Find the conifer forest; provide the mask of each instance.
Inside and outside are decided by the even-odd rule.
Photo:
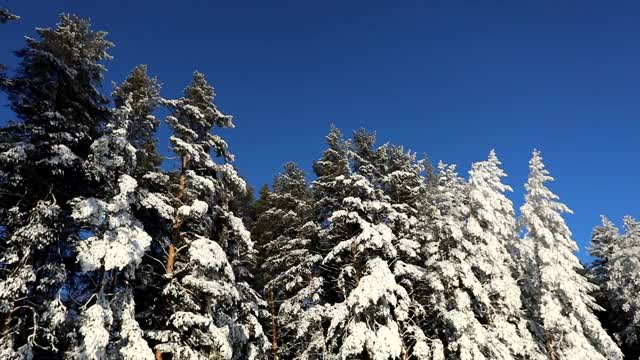
[[[553,175],[546,169],[541,151],[532,149],[524,204],[516,213],[498,153],[479,154],[467,175],[457,172],[455,164],[433,163],[401,145],[377,143],[374,130],[328,129],[325,149],[312,160],[313,174],[306,174],[296,163],[287,162],[272,183],[254,192],[234,166],[233,144],[228,144],[218,130],[234,127],[233,109],[217,108],[212,78],[196,70],[186,75],[181,97],[163,98],[160,82],[144,64],[136,67],[109,93],[102,82],[114,43],[86,19],[63,13],[55,26],[38,28],[15,53],[17,67],[2,66],[0,86],[16,119],[3,119],[0,135],[0,359],[241,360],[245,359],[500,360],[616,360],[640,358],[640,221],[628,217],[595,223],[589,253],[596,260],[584,265],[577,256],[578,247],[562,215],[571,211],[552,190]],[[162,121],[171,129],[170,152],[159,148],[156,130]],[[11,26],[20,17],[4,9],[0,11],[0,29]],[[163,166],[168,152],[179,166]]]

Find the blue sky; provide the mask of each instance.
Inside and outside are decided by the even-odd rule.
[[[602,213],[618,223],[624,214],[640,216],[639,159],[640,75],[640,3],[631,1],[312,1],[172,1],[0,0],[0,4],[23,16],[21,21],[0,27],[0,63],[15,64],[11,51],[24,46],[23,35],[33,35],[34,26],[54,26],[58,12],[68,12],[91,18],[95,28],[109,31],[109,39],[115,42],[104,91],[111,91],[110,81],[121,81],[136,64],[146,63],[163,84],[163,97],[178,97],[196,68],[205,73],[218,91],[217,103],[223,112],[235,115],[236,129],[224,132],[242,174],[255,186],[271,181],[286,161],[295,161],[308,170],[325,147],[324,136],[332,122],[348,133],[361,127],[376,131],[381,142],[399,143],[433,159],[457,164],[465,176],[472,162],[485,159],[490,149],[495,148],[507,171],[516,207],[521,205],[531,149],[541,149],[548,168],[557,181],[550,186],[575,213],[565,217],[582,249],[586,246],[592,228]],[[0,110],[2,120],[13,116],[5,107]],[[160,133],[165,151],[167,133],[164,127]]]

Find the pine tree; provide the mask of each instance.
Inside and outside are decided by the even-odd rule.
[[[131,108],[130,113],[131,120],[127,129],[128,141],[136,150],[136,164],[134,176],[137,180],[150,172],[157,170],[162,160],[156,149],[157,141],[155,134],[160,122],[153,114],[159,104],[160,98],[160,86],[157,79],[148,75],[146,65],[137,65],[122,84],[118,85],[112,93],[115,106],[120,108],[126,105]]]
[[[271,318],[269,325],[271,332],[272,358],[291,358],[307,349],[310,354],[308,333],[305,328],[306,322],[301,322],[311,299],[307,299],[307,293],[314,293],[319,290],[314,279],[314,272],[322,258],[317,252],[317,242],[314,238],[317,232],[314,216],[313,196],[305,178],[304,172],[293,163],[287,163],[284,167],[284,171],[275,178],[272,191],[265,198],[264,209],[256,224],[262,231],[259,241],[264,261],[259,269],[266,279],[264,292],[267,296]]]
[[[594,260],[591,265],[590,270],[599,284],[606,284],[608,275],[608,268],[610,259],[620,239],[619,229],[607,218],[605,216],[601,216],[602,225],[598,226],[593,229],[589,251]]]
[[[260,188],[258,199],[254,202],[253,207],[256,214],[256,220],[260,215],[266,211],[268,201],[270,193],[269,185],[265,184]],[[259,232],[257,229],[255,230]]]
[[[618,240],[607,258],[607,280],[605,289],[614,318],[615,335],[621,344],[628,358],[640,356],[640,343],[639,339],[640,331],[640,283],[637,278],[640,273],[640,222],[627,215],[624,219],[624,233]]]
[[[378,148],[379,157],[381,161],[379,182],[382,190],[390,200],[391,205],[398,215],[391,228],[397,240],[396,246],[398,251],[396,258],[392,262],[392,271],[398,284],[405,288],[411,300],[408,318],[411,320],[402,322],[403,345],[402,359],[414,358],[419,359],[431,356],[430,343],[420,325],[424,321],[426,313],[424,307],[426,272],[422,250],[428,240],[419,220],[426,205],[428,186],[423,175],[425,168],[425,160],[416,160],[416,154],[409,151],[405,151],[403,147],[385,144]]]
[[[12,289],[1,294],[1,322],[9,335],[2,338],[3,357],[26,356],[34,351],[50,353],[66,347],[64,336],[68,311],[76,307],[74,297],[79,289],[72,283],[76,265],[74,257],[78,228],[70,218],[72,208],[69,201],[80,196],[89,196],[94,192],[83,169],[83,164],[90,154],[90,146],[108,117],[107,101],[98,91],[105,68],[100,62],[111,58],[107,53],[112,44],[105,39],[106,33],[92,30],[88,21],[71,15],[62,15],[55,29],[37,28],[39,39],[27,38],[27,46],[16,53],[20,60],[16,75],[1,84],[7,93],[11,108],[21,121],[3,128],[0,167],[2,174],[0,185],[0,221],[5,227],[4,235],[0,242],[3,249],[1,282],[3,288]],[[11,354],[16,349],[21,355]]]
[[[535,151],[529,164],[530,172],[526,187],[527,192],[524,204],[521,209],[523,223],[527,231],[525,241],[531,243],[535,271],[527,275],[532,279],[532,286],[524,289],[530,302],[532,320],[536,326],[536,334],[540,342],[544,344],[549,359],[622,359],[622,352],[602,327],[593,311],[601,309],[590,295],[596,288],[582,274],[583,268],[574,253],[578,250],[577,244],[571,238],[571,233],[560,214],[570,211],[568,207],[557,201],[558,197],[543,184],[553,179],[545,168],[539,151]]]
[[[500,167],[501,163],[492,149],[487,160],[474,163],[469,173],[469,212],[464,231],[475,249],[470,255],[469,261],[476,277],[481,282],[488,297],[488,303],[479,301],[480,313],[476,314],[494,336],[507,346],[511,357],[518,359],[533,359],[542,357],[528,328],[521,301],[521,292],[515,279],[516,271],[512,256],[516,252],[517,230],[515,215],[512,203],[504,194],[508,191],[512,191],[511,187],[502,183],[501,178],[507,175]]]
[[[173,206],[176,210],[170,232],[164,276],[167,282],[162,291],[162,300],[157,309],[156,329],[147,332],[155,344],[156,359],[161,359],[166,352],[174,359],[210,358],[239,359],[260,358],[269,345],[257,318],[263,307],[263,302],[247,284],[247,261],[253,254],[253,243],[241,220],[229,210],[229,203],[236,193],[244,193],[246,184],[228,162],[233,160],[233,155],[228,151],[226,141],[210,132],[215,127],[233,127],[232,118],[221,113],[213,103],[215,93],[202,74],[195,71],[192,83],[186,88],[181,99],[163,101],[172,113],[167,119],[175,134],[170,138],[173,150],[181,159],[180,169],[172,175],[175,180]],[[211,152],[224,159],[224,164],[213,162]]]
[[[619,315],[620,304],[616,304],[617,299],[614,293],[607,290],[610,281],[611,261],[616,246],[618,246],[621,238],[618,228],[608,219],[601,215],[602,225],[598,226],[593,229],[589,251],[591,255],[594,259],[588,269],[588,276],[599,287],[594,293],[595,301],[605,310],[596,312],[604,326],[610,333],[615,332],[615,324]]]
[[[334,185],[337,177],[349,175],[351,172],[349,154],[349,142],[345,140],[343,134],[339,129],[332,125],[330,130],[325,139],[329,147],[323,153],[321,158],[313,163],[313,169],[317,178],[313,183],[314,193],[316,197],[318,219],[321,224],[325,223],[334,208],[341,202],[342,194],[338,193]]]
[[[331,184],[329,194],[340,194],[320,235],[330,248],[322,263],[330,271],[324,276],[337,286],[336,301],[329,304],[330,323],[327,334],[327,350],[330,355],[338,358],[363,357],[374,359],[394,359],[407,358],[410,350],[403,340],[403,331],[412,320],[410,310],[412,302],[408,292],[396,282],[389,263],[397,257],[396,239],[391,229],[398,215],[379,186],[379,153],[373,149],[374,135],[361,132],[354,137],[354,148],[351,155],[347,147],[346,159],[354,158],[354,171],[334,178]]]
[[[86,283],[95,284],[91,289],[90,296],[81,310],[79,327],[80,339],[72,354],[80,358],[97,359],[105,356],[126,359],[153,359],[153,353],[142,336],[141,328],[135,318],[134,284],[136,271],[151,243],[151,238],[143,228],[143,223],[135,217],[135,209],[138,205],[139,184],[133,176],[140,171],[136,155],[142,153],[130,143],[129,129],[136,128],[129,123],[141,120],[128,101],[118,104],[107,127],[107,134],[96,140],[91,147],[91,154],[83,166],[90,179],[102,185],[96,197],[76,199],[72,218],[83,224],[84,230],[92,235],[79,243],[77,258],[83,272],[78,276]]]
[[[434,359],[514,359],[509,345],[495,335],[495,325],[489,317],[495,309],[492,303],[492,294],[474,270],[474,258],[478,249],[473,238],[468,236],[467,223],[471,210],[470,186],[457,174],[455,165],[447,165],[441,162],[438,166],[437,184],[433,190],[432,203],[425,213],[424,222],[429,235],[424,251],[427,273],[426,322],[429,326],[427,335],[433,338],[431,345]]]

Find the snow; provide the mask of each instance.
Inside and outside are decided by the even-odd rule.
[[[171,315],[169,322],[177,329],[185,332],[195,328],[205,328],[211,325],[211,319],[208,317],[196,314],[191,312],[178,311]]]
[[[197,200],[195,200],[191,206],[191,212],[193,217],[197,219],[198,218],[200,218],[206,214],[209,208],[207,203],[203,201]]]
[[[216,183],[209,178],[204,176],[200,176],[196,174],[193,170],[189,170],[185,173],[189,183],[189,187],[195,191],[204,192],[204,193],[213,194],[217,191],[217,187]]]
[[[158,172],[151,172],[144,175],[143,178],[144,179],[153,183],[164,184],[168,182],[170,178],[167,174],[162,173]]]
[[[98,225],[102,224],[105,220],[106,216],[105,211],[105,203],[95,198],[89,198],[79,201],[74,208],[71,216],[76,220],[84,221],[92,225]]]
[[[203,217],[207,212],[209,207],[207,203],[203,201],[198,200],[194,200],[194,202],[190,205],[183,205],[178,208],[177,213],[179,217],[184,218],[189,218],[197,220]]]
[[[144,230],[141,223],[132,216],[130,206],[134,198],[130,195],[137,189],[137,181],[128,175],[123,175],[118,179],[119,192],[108,202],[92,198],[77,201],[72,213],[74,219],[92,227],[94,235],[78,244],[78,261],[84,271],[92,271],[102,267],[106,270],[116,269],[121,270],[130,265],[138,265],[141,261],[144,254],[150,245],[152,239]]]
[[[136,180],[135,179],[128,175],[122,175],[118,180],[118,184],[120,192],[120,193],[124,195],[132,193],[137,187],[138,185]]]
[[[234,189],[236,189],[240,193],[245,193],[247,187],[246,183],[238,174],[235,168],[230,164],[223,164],[217,169],[222,175],[225,180],[232,184]]]
[[[198,107],[189,104],[185,104],[184,106],[183,104],[183,109],[187,111],[190,115],[198,119],[204,119],[205,117]]]
[[[254,247],[253,242],[251,238],[251,234],[244,225],[243,221],[232,213],[228,213],[227,216],[228,216],[229,224],[233,233],[237,235],[246,249],[249,253],[253,252]]]
[[[367,263],[368,273],[360,281],[358,285],[350,294],[346,302],[336,305],[331,314],[331,324],[329,328],[329,336],[338,336],[338,331],[342,332],[342,343],[339,354],[342,359],[358,356],[364,351],[373,359],[385,360],[391,358],[399,358],[403,347],[402,338],[396,322],[391,317],[401,320],[406,319],[405,301],[408,295],[404,289],[395,283],[394,277],[385,261],[379,258],[374,258]],[[380,310],[371,312],[372,309],[382,305]]]
[[[0,155],[6,162],[14,164],[19,164],[27,159],[27,154],[28,144],[19,143],[12,146],[9,150],[5,151]]]
[[[117,228],[104,234],[103,238],[92,237],[80,243],[79,248],[78,260],[82,266],[83,271],[92,271],[104,266],[105,270],[117,269],[121,270],[131,264],[139,264],[145,251],[151,243],[151,238],[142,228]]]
[[[148,209],[152,209],[158,212],[161,218],[169,221],[173,220],[174,216],[175,209],[173,206],[169,205],[169,201],[168,197],[162,194],[145,191],[141,193],[140,200],[140,205]]]
[[[175,136],[171,136],[169,140],[173,146],[173,151],[181,155],[187,155],[195,162],[200,162],[200,156],[203,152],[199,145],[189,143],[180,138]]]
[[[82,337],[82,346],[78,358],[84,360],[99,360],[106,358],[106,349],[109,342],[109,331],[106,329],[111,325],[113,320],[111,311],[108,307],[108,303],[99,302],[89,307],[83,314],[81,322],[80,333]]]
[[[66,145],[59,144],[51,146],[51,150],[52,156],[45,160],[49,165],[56,166],[69,167],[75,164],[79,160],[78,156],[71,151]]]
[[[120,336],[125,342],[123,346],[118,350],[123,360],[153,360],[154,358],[153,354],[147,342],[144,340],[142,331],[139,324],[135,319],[135,308],[132,296],[128,296],[126,300],[117,311],[120,318]]]
[[[223,273],[227,278],[232,279],[234,278],[233,271],[230,266],[227,259],[226,254],[222,248],[215,242],[209,239],[203,237],[199,237],[191,243],[188,251],[191,261],[206,269],[210,269],[210,270]]]

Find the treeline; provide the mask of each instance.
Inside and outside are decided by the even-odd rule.
[[[234,127],[233,119],[216,108],[214,89],[197,70],[179,99],[162,98],[158,80],[147,73],[147,66],[139,65],[106,97],[100,90],[111,43],[104,32],[92,30],[87,19],[63,14],[55,28],[40,28],[16,54],[20,64],[9,74],[3,71],[0,83],[18,120],[0,129],[0,359],[435,359],[616,359],[637,358],[640,314],[640,227],[637,221],[627,216],[624,235],[606,219],[594,231],[591,252],[597,261],[585,269],[575,255],[578,248],[561,215],[570,211],[546,185],[551,178],[538,151],[533,152],[521,216],[517,220],[498,157],[492,150],[486,160],[474,163],[466,180],[450,164],[432,164],[403,147],[389,144],[377,145],[375,135],[362,129],[347,139],[333,126],[326,138],[327,148],[313,164],[314,180],[309,184],[302,169],[288,162],[270,187],[262,187],[257,201],[232,164],[234,157],[216,129]],[[157,147],[158,109],[168,109],[171,151],[179,158],[179,168],[165,171]],[[18,17],[2,10],[2,23]]]

